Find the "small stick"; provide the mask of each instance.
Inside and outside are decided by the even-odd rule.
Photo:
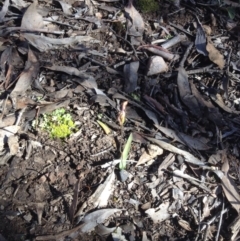
[[[222,206],[222,210],[220,214],[220,217],[218,227],[217,233],[215,239],[215,241],[218,241],[219,237],[220,229],[221,229],[223,214],[224,208],[225,204],[224,206],[224,202],[223,200]]]
[[[138,59],[139,59],[136,51],[134,47],[129,41],[122,37],[116,34],[116,33],[111,27],[110,29],[116,36],[124,41],[129,44],[134,52],[135,57]]]
[[[179,66],[182,67],[183,67],[188,55],[189,55],[189,53],[193,45],[193,43],[189,44],[189,45],[181,61]]]

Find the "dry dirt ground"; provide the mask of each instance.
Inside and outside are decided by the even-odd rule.
[[[240,1],[218,0],[207,1],[179,0],[139,0],[135,2],[116,0],[63,0],[59,1],[43,0],[5,0],[0,2],[0,192],[0,241],[39,240],[117,240],[121,241],[196,240],[239,240],[240,218],[240,143],[240,34]]]

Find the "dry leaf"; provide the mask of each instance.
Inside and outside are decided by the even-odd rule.
[[[67,38],[51,38],[41,35],[37,35],[28,33],[24,33],[24,37],[28,40],[30,44],[37,48],[38,50],[42,52],[52,49],[57,48],[56,44],[57,45],[67,45],[80,44],[83,42],[90,42],[99,43],[99,40],[93,38],[89,36],[75,36]]]
[[[229,113],[240,114],[240,111],[233,110],[224,104],[224,102],[220,94],[213,95],[215,94],[210,94],[211,99],[220,107],[225,111]]]
[[[217,125],[219,127],[223,127],[225,124],[222,114],[218,111],[218,108],[217,108],[213,105],[211,101],[206,101],[194,85],[192,80],[190,80],[191,89],[193,94],[196,98],[199,104],[202,109],[208,110],[207,114],[207,118]]]
[[[44,209],[45,203],[43,202],[39,203],[36,203],[36,208],[38,220],[38,224],[41,225],[42,223],[42,216]]]
[[[29,6],[27,10],[24,14],[22,18],[21,26],[22,28],[31,29],[42,29],[44,26],[43,19],[41,15],[37,12],[38,1],[37,0],[33,0],[35,1]],[[24,33],[23,35],[25,35]]]
[[[138,166],[145,163],[150,161],[159,155],[162,155],[163,153],[163,149],[156,145],[150,144],[150,146],[149,144],[146,152],[145,150],[139,159],[136,165],[137,166]]]
[[[96,228],[95,227],[95,232],[99,235],[104,236],[105,234],[105,236],[112,233],[116,230],[117,227],[110,227],[112,228],[107,227],[102,224],[98,224]]]
[[[210,213],[209,202],[210,204],[210,198],[207,196],[206,195],[203,199],[203,203],[204,205],[202,213],[201,220],[202,221],[207,217],[209,217]]]
[[[127,32],[131,37],[131,43],[134,44],[139,45],[141,41],[143,32],[144,30],[144,23],[143,19],[139,13],[135,8],[132,3],[132,0],[129,0],[128,4],[125,8],[125,16],[127,19]]]
[[[2,8],[0,12],[0,22],[2,22],[8,10],[9,4],[9,0],[5,0],[5,1]]]
[[[115,175],[114,170],[106,179],[104,183],[100,184],[96,190],[91,197],[89,197],[87,201],[83,203],[83,204],[78,211],[75,216],[79,216],[83,214],[85,212],[91,207],[91,208],[102,207],[107,206],[108,200],[110,196],[112,193],[114,187],[113,184],[115,180]]]
[[[211,148],[203,142],[198,138],[195,138],[178,131],[176,133],[174,130],[157,125],[154,126],[159,129],[162,132],[168,137],[170,137],[175,141],[177,141],[183,144],[187,145],[191,148],[193,148],[199,150],[207,150]]]
[[[240,211],[240,197],[237,186],[236,185],[234,182],[234,180],[230,177],[228,173],[229,169],[229,164],[227,156],[225,150],[222,155],[222,159],[223,163],[222,170],[224,174],[221,179],[222,183],[222,187],[225,195],[227,199],[232,206],[237,212],[239,215]]]
[[[166,142],[152,138],[148,137],[145,137],[145,138],[154,143],[158,145],[162,148],[171,152],[184,156],[186,162],[188,162],[196,165],[203,166],[205,165],[205,163],[201,161],[188,152],[177,148],[174,146]]]
[[[14,88],[11,93],[11,97],[13,98],[19,95],[25,94],[26,90],[30,88],[34,80],[37,76],[40,68],[38,60],[33,51],[29,48],[28,55],[28,60],[25,65],[25,67],[18,80]]]
[[[211,40],[209,39],[211,38],[208,38],[208,42],[206,48],[209,54],[208,55],[210,60],[216,64],[217,64],[220,69],[223,69],[225,64],[225,61],[223,56],[214,46]]]
[[[135,61],[125,65],[124,68],[124,73],[125,83],[124,90],[126,93],[130,93],[134,91],[135,90],[137,86],[138,74],[137,74],[139,66],[139,61]]]
[[[165,115],[167,114],[164,107],[155,99],[151,97],[147,96],[149,95],[144,95],[143,98],[147,101],[151,103],[155,108],[163,114]]]
[[[80,228],[80,231],[84,233],[87,232],[91,231],[99,224],[104,222],[104,221],[115,213],[123,210],[119,209],[101,209],[88,214],[84,217],[82,221],[83,223]]]
[[[178,222],[179,225],[183,228],[188,231],[192,231],[192,230],[189,223],[186,221],[182,219],[179,219]]]
[[[195,116],[199,118],[202,116],[202,113],[199,106],[197,101],[194,95],[192,95],[192,92],[189,83],[188,79],[188,75],[184,68],[183,67],[179,67],[178,71],[178,75],[177,80],[178,88],[181,99],[185,105],[189,108],[191,113]]]
[[[59,2],[61,6],[64,13],[64,14],[69,15],[73,14],[72,13],[71,8],[72,10],[72,6],[64,1],[56,1]]]
[[[119,226],[113,234],[112,232],[112,237],[114,241],[127,241],[127,240],[123,234],[122,235],[122,230]]]
[[[19,144],[18,137],[13,135],[11,136],[9,136],[8,141],[8,145],[10,152],[11,155],[16,155],[18,152],[19,148]]]
[[[153,221],[155,223],[159,223],[164,221],[170,218],[170,212],[169,214],[168,210],[170,203],[168,202],[164,203],[162,203],[159,207],[155,208],[157,209],[151,208],[145,211],[146,215],[147,213]]]
[[[209,55],[208,54],[206,47],[207,42],[206,38],[205,33],[202,26],[200,22],[197,17],[197,30],[195,42],[196,50],[197,48],[198,53],[203,54],[205,56]]]
[[[152,111],[145,108],[141,108],[145,113],[149,119],[151,119],[154,123],[155,124],[159,124],[158,118],[156,114]]]
[[[17,133],[20,128],[21,127],[17,126],[13,125],[15,126],[10,126],[0,129],[0,152],[3,149],[4,145],[5,144],[6,144],[9,137],[12,136]]]

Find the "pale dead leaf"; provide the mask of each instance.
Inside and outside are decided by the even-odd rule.
[[[182,219],[179,219],[178,222],[179,225],[183,228],[188,231],[192,231],[192,230],[189,223],[186,221]]]
[[[98,224],[102,223],[111,216],[115,213],[118,212],[123,211],[120,209],[101,209],[88,214],[84,217],[82,221],[83,223],[80,228],[80,231],[84,233],[87,232],[92,231]]]
[[[237,212],[239,215],[240,211],[240,197],[237,186],[236,185],[234,181],[229,175],[228,173],[229,169],[229,164],[226,152],[224,152],[222,156],[222,161],[224,162],[222,168],[222,170],[224,174],[222,177],[221,182],[222,180],[222,187],[225,195],[227,199],[231,205]]]
[[[217,95],[210,94],[211,99],[220,107],[225,111],[229,113],[240,114],[240,111],[237,111],[232,109],[225,105],[221,95],[219,94],[215,94]]]
[[[112,193],[114,186],[113,186],[115,179],[115,175],[114,170],[106,179],[104,183],[100,184],[96,190],[91,197],[89,197],[87,201],[83,203],[83,204],[80,208],[76,214],[76,216],[80,216],[81,215],[85,212],[91,207],[91,208],[102,207],[107,206],[108,200],[110,196]]]
[[[44,209],[45,203],[43,202],[39,203],[36,203],[36,208],[38,220],[38,224],[41,225],[42,221],[42,216]]]
[[[31,88],[31,86],[34,80],[37,76],[40,68],[38,60],[34,53],[31,49],[29,49],[28,54],[28,61],[26,62],[25,67],[18,80],[14,88],[11,93],[11,97],[16,97],[17,95],[21,95],[25,93],[27,89]]]
[[[125,64],[124,68],[124,72],[125,82],[124,90],[126,93],[130,93],[134,91],[136,89],[137,85],[138,75],[139,61],[135,61],[128,64]]]
[[[162,148],[171,152],[184,156],[186,162],[188,162],[196,165],[203,166],[205,165],[205,163],[201,161],[197,158],[193,156],[193,155],[186,151],[184,151],[166,142],[152,138],[148,137],[145,137],[145,138],[154,143],[158,145]]]
[[[210,60],[217,65],[218,65],[219,68],[222,69],[224,68],[225,62],[223,55],[215,48],[211,40],[209,39],[211,38],[208,38],[208,42],[206,48],[209,54],[208,55]]]
[[[219,150],[214,154],[213,154],[209,157],[208,162],[209,163],[213,165],[219,165],[221,163],[222,159],[222,155],[224,155],[225,150]]]
[[[204,205],[202,213],[201,220],[202,222],[207,216],[208,218],[210,214],[209,201],[210,203],[210,198],[207,196],[206,195],[203,199],[203,203]]]
[[[18,132],[20,128],[19,126],[14,126],[16,125],[12,126],[5,127],[1,129],[0,130],[0,150],[2,150],[4,146],[4,144],[6,144],[9,137],[12,136]]]
[[[72,10],[72,6],[64,1],[59,1],[61,0],[57,1],[58,2],[59,2],[61,6],[64,13],[64,14],[69,15],[73,14],[72,13],[71,8]]]
[[[140,14],[135,8],[133,5],[131,0],[130,0],[128,4],[129,5],[125,7],[125,16],[127,19],[127,31],[129,36],[130,34],[132,44],[140,44],[142,37],[142,36],[144,29],[144,23],[143,19]]]
[[[44,27],[43,19],[41,15],[39,14],[37,10],[38,2],[37,0],[33,0],[35,1],[29,6],[27,10],[24,14],[22,19],[21,26],[22,28],[31,29],[40,29]]]
[[[30,43],[32,45],[38,49],[39,51],[43,52],[47,50],[54,49],[58,48],[58,45],[73,45],[80,44],[84,42],[99,43],[100,41],[91,37],[92,36],[75,36],[67,38],[50,38],[45,36],[32,34],[30,33],[25,33],[24,36]]]
[[[163,153],[163,149],[156,145],[150,144],[149,146],[148,144],[147,151],[144,151],[140,158],[139,159],[136,165],[137,166],[141,165],[142,164],[146,163],[150,161],[159,155],[162,155]]]
[[[9,0],[5,0],[5,1],[2,8],[0,12],[0,22],[2,22],[8,10],[9,4]]]
[[[11,155],[16,155],[18,153],[19,147],[19,141],[17,136],[13,135],[11,136],[9,136],[8,141],[8,145],[10,152]]]
[[[112,233],[116,230],[117,227],[110,227],[112,228],[107,227],[102,224],[98,224],[96,228],[95,227],[95,232],[100,235],[102,236],[106,235],[105,236]]]
[[[116,232],[112,233],[112,237],[114,241],[127,241],[127,240],[123,234],[122,235],[122,230],[119,226],[116,230]]]
[[[148,214],[155,224],[156,223],[160,223],[170,218],[170,212],[169,214],[168,210],[170,203],[168,202],[164,203],[162,203],[159,207],[155,208],[157,209],[151,208],[145,211],[146,214]]]
[[[148,237],[147,239],[146,231],[145,230],[142,234],[142,241],[149,241]]]

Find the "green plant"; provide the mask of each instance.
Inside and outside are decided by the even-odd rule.
[[[119,168],[122,170],[127,168],[126,167],[127,163],[126,163],[131,147],[131,145],[133,138],[132,132],[129,136],[127,141],[124,147],[124,149],[121,156],[121,160],[119,164]]]
[[[48,132],[51,138],[59,138],[63,139],[67,137],[71,134],[72,134],[75,126],[74,120],[73,122],[72,117],[69,113],[68,114],[64,108],[61,108],[54,111],[50,114],[43,114],[43,115],[40,121],[39,126],[44,131]],[[36,122],[34,122],[32,126],[36,126]]]
[[[235,18],[236,12],[236,8],[232,7],[227,7],[226,9],[228,13],[229,18],[232,20]]]
[[[138,0],[137,3],[137,7],[144,13],[155,12],[159,10],[159,5],[156,0]]]

